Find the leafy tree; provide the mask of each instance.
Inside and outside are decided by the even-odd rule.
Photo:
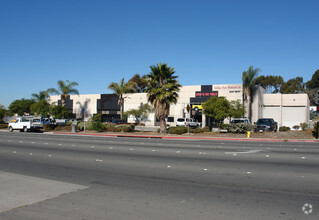
[[[114,93],[118,95],[118,104],[120,105],[121,119],[123,119],[124,103],[125,98],[126,98],[125,94],[132,93],[134,92],[133,88],[134,84],[130,82],[125,83],[124,80],[124,78],[123,77],[119,84],[114,82],[113,82],[110,84],[109,84],[108,88],[114,91]]]
[[[46,91],[41,91],[37,94],[38,93],[33,93],[32,96],[34,100],[38,102],[42,100],[47,100],[47,99],[49,96],[49,92],[48,90]]]
[[[50,113],[49,114],[50,110],[50,106],[49,103],[45,100],[41,100],[31,105],[31,112],[44,117],[48,117]]]
[[[274,76],[270,75],[266,76],[262,75],[255,79],[255,85],[258,85],[262,87],[266,90],[267,93],[278,93],[280,89],[280,88],[284,82],[283,78],[280,76]]]
[[[258,68],[255,68],[255,70],[253,66],[250,66],[246,72],[245,70],[242,74],[243,90],[243,92],[244,94],[247,99],[248,105],[248,118],[251,122],[252,114],[252,101],[256,92],[255,80],[258,75],[258,72],[262,71]]]
[[[154,106],[156,118],[160,121],[160,133],[166,133],[166,120],[169,114],[170,106],[172,104],[176,104],[178,97],[178,93],[181,86],[177,81],[178,76],[174,75],[175,74],[175,70],[166,64],[158,63],[155,67],[155,65],[150,66],[151,72],[147,76],[146,83],[147,81],[147,89],[146,89],[148,101]]]
[[[311,103],[309,104],[313,105],[317,104],[315,103],[317,88],[319,88],[319,68],[313,75],[311,79],[312,80],[307,81],[306,84],[306,92],[308,95]]]
[[[9,109],[9,114],[12,115],[17,114],[21,116],[25,114],[30,114],[31,112],[31,105],[35,103],[35,101],[31,99],[25,99],[23,98],[19,100],[15,100],[10,104]]]
[[[229,110],[231,106],[230,102],[224,97],[218,97],[214,96],[212,97],[202,104],[203,108],[203,112],[206,116],[211,117],[220,122],[219,125],[220,128],[221,124],[221,123],[225,118],[230,116],[229,111]]]
[[[132,86],[135,93],[141,93],[145,92],[147,87],[146,80],[146,75],[143,75],[142,77],[138,74],[136,74],[127,82],[132,83],[133,86]]]
[[[70,113],[69,109],[67,107],[56,105],[51,105],[50,108],[50,114],[55,118],[61,119],[68,118]]]
[[[4,122],[3,121],[4,116],[5,117],[7,112],[6,108],[2,105],[0,105],[0,123]]]
[[[135,118],[136,122],[137,123],[141,123],[139,122],[144,120],[143,119],[147,118],[150,112],[154,111],[153,110],[151,106],[147,104],[145,104],[140,106],[139,105],[138,109],[133,109],[129,110],[124,113],[127,116],[131,115]]]
[[[316,70],[314,74],[312,76],[311,80],[307,81],[306,84],[307,89],[314,89],[319,88],[319,69],[317,70]]]
[[[281,86],[280,91],[283,94],[294,94],[301,93],[305,92],[305,84],[303,82],[303,77],[297,77],[289,80]]]
[[[102,122],[102,114],[97,114],[93,116],[92,119],[92,129],[94,130],[101,131],[105,130],[105,127]]]
[[[230,102],[230,106],[228,112],[230,119],[231,121],[231,118],[238,118],[243,117],[245,112],[244,105],[240,103],[240,101],[236,100],[238,101],[232,101]]]
[[[60,80],[57,82],[58,88],[59,89],[51,88],[47,90],[49,94],[54,94],[61,95],[61,104],[64,108],[65,104],[65,101],[68,96],[72,94],[74,94],[79,95],[79,91],[75,88],[73,87],[78,86],[78,83],[73,81],[71,82],[68,80],[65,82],[61,80]]]

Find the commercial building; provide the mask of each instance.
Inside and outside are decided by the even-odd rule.
[[[191,117],[202,124],[202,126],[209,125],[212,121],[202,113],[202,108],[201,104],[206,101],[212,96],[225,97],[228,101],[237,100],[244,104],[247,110],[247,103],[244,99],[243,93],[242,84],[224,84],[222,85],[207,85],[183,86],[180,88],[179,97],[177,103],[171,106],[167,123],[172,126],[176,125],[177,119],[183,117]],[[291,127],[304,122],[308,123],[309,119],[309,99],[307,94],[265,94],[265,90],[259,87],[252,103],[252,123],[257,121],[260,118],[273,118],[277,121],[279,126],[287,126]],[[70,95],[66,101],[66,105],[70,110],[74,117],[87,119],[95,114],[102,114],[104,121],[120,118],[120,108],[117,95],[113,94],[94,94],[90,95]],[[147,93],[126,94],[124,105],[124,111],[132,109],[136,109],[141,105],[147,103]],[[151,127],[160,125],[153,112],[143,121],[145,125]],[[60,96],[50,96],[50,102],[60,103]],[[130,117],[127,122],[135,122],[135,118]],[[188,104],[191,108],[189,113],[186,108]],[[225,123],[228,122],[226,118]]]

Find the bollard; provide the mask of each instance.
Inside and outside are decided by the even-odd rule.
[[[251,132],[249,131],[247,131],[247,138],[250,138],[251,136]]]

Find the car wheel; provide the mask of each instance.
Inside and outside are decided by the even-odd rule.
[[[28,130],[27,127],[24,127],[23,130],[25,132],[29,131]]]
[[[13,129],[10,125],[9,130],[9,132],[13,132]]]

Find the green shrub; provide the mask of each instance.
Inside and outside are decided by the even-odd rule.
[[[281,126],[279,129],[280,132],[283,132],[290,131],[290,127],[285,126]]]
[[[295,125],[294,124],[293,129],[298,130],[299,130],[300,126],[299,125]]]
[[[88,130],[93,130],[92,127],[92,121],[88,120],[90,121],[86,121],[85,124],[85,129]],[[82,121],[83,122],[79,122],[77,126],[79,130],[83,131],[84,129],[84,122]]]
[[[3,129],[8,128],[8,124],[0,124],[0,129]]]
[[[119,125],[115,125],[113,128],[113,131],[118,132],[122,131],[125,132],[133,132],[135,128],[135,125],[133,124],[117,124]]]
[[[92,124],[91,129],[97,131],[101,132],[104,131],[105,131],[105,127],[103,123],[101,122],[94,121]]]
[[[72,126],[65,126],[59,125],[57,126],[56,126],[54,130],[57,131],[72,131]]]
[[[72,121],[67,121],[67,126],[72,126]]]
[[[231,124],[222,124],[221,127],[222,130],[228,130],[228,129],[230,125]]]
[[[203,133],[203,129],[199,128],[194,128],[196,129],[191,128],[189,131],[191,132],[189,133]]]
[[[157,131],[158,135],[160,132],[160,128],[158,128]]]
[[[203,132],[211,132],[211,130],[209,126],[204,126],[206,127],[202,128]]]
[[[248,131],[252,131],[256,129],[256,125],[253,125],[245,123],[238,123],[234,124],[230,124],[228,127],[228,131],[232,133],[246,133]]]
[[[312,132],[313,135],[317,140],[319,136],[319,122],[315,122],[314,124],[314,128]]]
[[[44,124],[43,127],[43,131],[51,131],[55,130],[55,129],[57,126],[58,125],[50,124]]]
[[[168,133],[171,134],[183,134],[188,132],[188,129],[186,127],[182,126],[179,126],[175,127],[171,127],[168,129]]]
[[[301,123],[300,122],[300,126],[303,132],[308,126],[309,125],[305,122]]]

